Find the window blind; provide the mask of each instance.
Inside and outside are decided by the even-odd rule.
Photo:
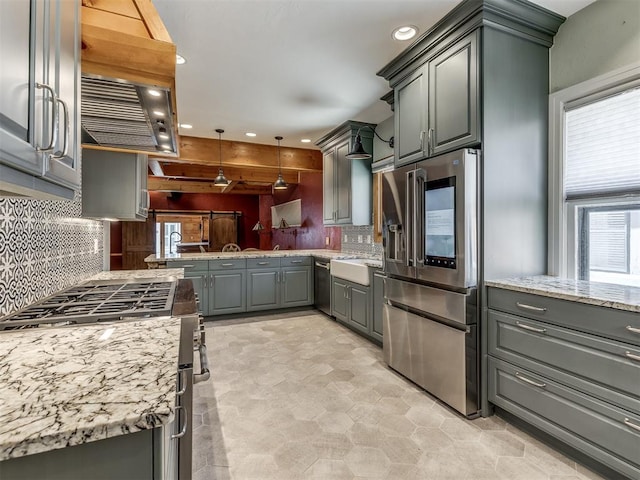
[[[567,200],[626,193],[640,193],[640,88],[635,88],[567,111],[565,118],[565,194]]]

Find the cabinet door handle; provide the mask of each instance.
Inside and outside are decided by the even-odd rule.
[[[184,418],[184,423],[179,433],[171,435],[171,439],[177,439],[181,438],[185,435],[187,428],[188,422],[188,418],[187,411],[185,407],[180,405],[181,406],[176,406],[176,413],[181,410],[183,413],[182,417]]]
[[[517,372],[516,371],[515,376],[522,381],[529,384],[540,388],[544,388],[546,387],[546,383],[539,383],[529,379],[525,377],[521,374]]]
[[[58,102],[62,105],[63,109],[64,128],[63,133],[63,148],[60,155],[51,154],[51,158],[55,159],[59,159],[64,158],[68,154],[69,134],[70,129],[69,116],[69,110],[67,105],[65,101],[59,98],[56,98],[56,102]]]
[[[431,155],[434,151],[433,138],[434,129],[433,128],[429,128],[428,131],[427,144],[428,142],[428,151]]]
[[[347,287],[346,290],[346,298],[349,299],[350,299],[350,287]]]
[[[547,309],[548,308],[545,308],[533,306],[519,302],[516,302],[516,306],[521,309],[531,311],[538,313],[546,313]]]
[[[624,418],[624,419],[623,423],[627,426],[635,430],[640,431],[640,425],[638,425],[634,423],[628,418]]]
[[[179,385],[182,385],[181,389],[176,392],[177,397],[178,396],[182,396],[186,391],[187,387],[187,383],[185,380],[185,370],[180,369],[179,374]]]
[[[39,89],[44,89],[49,92],[53,106],[52,117],[52,122],[50,142],[47,147],[36,147],[36,151],[41,152],[49,152],[53,150],[57,142],[58,130],[58,106],[57,97],[53,88],[49,85],[40,83],[35,83],[36,87]]]
[[[422,130],[421,129],[419,138],[420,142],[420,150],[423,151],[424,151],[424,143],[425,131]]]
[[[640,334],[640,328],[638,328],[628,325],[630,326],[626,326],[626,330],[630,331],[631,332],[636,334]]]
[[[545,333],[547,329],[543,328],[538,328],[525,324],[521,323],[518,321],[516,321],[516,325],[520,328],[538,333]]]
[[[638,355],[628,351],[626,351],[625,354],[626,357],[636,361],[640,361],[640,355]]]
[[[213,289],[215,282],[215,276],[212,275],[210,278],[210,287],[212,287]]]

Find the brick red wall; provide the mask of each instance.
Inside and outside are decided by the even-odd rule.
[[[260,219],[265,228],[260,235],[260,248],[265,250],[272,249],[274,245],[279,244],[281,249],[306,249],[325,248],[340,250],[340,227],[324,227],[322,222],[323,208],[323,196],[322,173],[300,173],[300,183],[296,186],[283,191],[275,191],[273,195],[261,195],[259,205]],[[301,206],[302,226],[294,229],[276,230],[271,230],[271,206],[288,202],[297,199],[301,199]],[[329,237],[329,246],[325,245],[325,237]]]

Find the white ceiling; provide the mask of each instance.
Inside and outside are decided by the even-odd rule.
[[[216,127],[225,129],[222,139],[275,144],[274,136],[283,135],[283,146],[315,148],[313,144],[300,144],[300,139],[309,138],[313,141],[348,119],[378,123],[393,114],[388,105],[378,99],[389,91],[387,82],[375,74],[409,44],[392,40],[391,33],[394,28],[407,24],[416,25],[422,34],[455,6],[460,0],[152,0],[180,53],[188,62],[176,68],[178,122],[193,124],[193,130],[179,129],[182,135],[217,138]],[[537,4],[568,17],[595,0],[532,0]],[[247,130],[259,134],[252,139],[244,135]]]

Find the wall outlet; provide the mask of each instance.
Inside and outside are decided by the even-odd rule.
[[[93,253],[96,254],[98,253],[99,248],[99,244],[98,239],[94,239],[94,246]]]
[[[344,243],[348,243],[348,237],[345,233],[344,238]]]
[[[367,244],[371,244],[372,242],[371,235],[367,235],[366,238],[366,242]]]
[[[325,246],[329,246],[330,244],[330,238],[331,237],[327,236],[325,238]]]
[[[362,243],[363,239],[362,235],[358,235],[357,237],[357,241],[358,243]]]

